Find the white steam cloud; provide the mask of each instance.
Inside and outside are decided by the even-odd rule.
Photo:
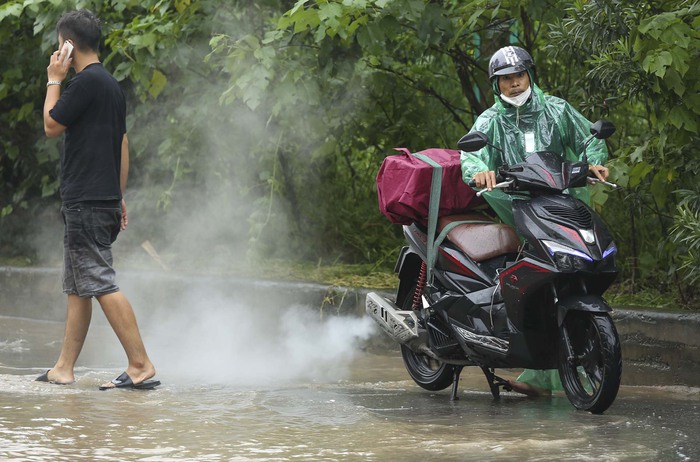
[[[312,381],[326,382],[343,379],[349,370],[349,363],[359,351],[359,346],[374,333],[374,325],[368,317],[332,316],[321,319],[319,311],[299,305],[274,309],[267,305],[261,292],[261,302],[249,307],[226,297],[193,292],[183,299],[181,307],[171,307],[163,320],[164,310],[150,319],[144,333],[147,348],[158,370],[158,375],[164,381],[187,384],[223,384],[239,386],[267,386]]]

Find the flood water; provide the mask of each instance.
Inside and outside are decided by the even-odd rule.
[[[193,357],[185,356],[176,338],[152,343],[151,352],[163,385],[155,391],[98,390],[98,385],[120,374],[122,360],[115,336],[104,324],[93,325],[73,385],[61,386],[32,380],[53,363],[60,347],[63,323],[0,316],[0,461],[132,460],[137,461],[335,461],[514,460],[655,461],[700,459],[700,389],[680,387],[622,387],[617,400],[604,416],[575,411],[564,396],[533,399],[506,392],[499,403],[492,399],[480,370],[465,368],[460,387],[460,401],[449,402],[449,389],[435,394],[418,388],[410,381],[397,350],[384,353],[362,349],[361,342],[342,354],[323,346],[325,329],[333,339],[338,335],[325,320],[312,331],[303,334],[312,345],[321,342],[324,351],[316,352],[311,365],[284,356],[292,347],[287,338],[284,349],[272,350],[224,348],[201,337],[199,344],[187,337]],[[285,370],[284,362],[305,370],[294,376]],[[198,354],[213,374],[196,367]],[[148,345],[149,332],[157,326],[147,326],[144,333]],[[503,376],[513,377],[517,371],[499,371]],[[282,356],[283,362],[270,361],[271,355]],[[176,356],[166,356],[167,349],[178,351]]]

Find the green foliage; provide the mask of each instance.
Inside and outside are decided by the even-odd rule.
[[[653,16],[642,21],[637,29],[638,33],[634,42],[635,60],[651,78],[651,94],[654,98],[653,115],[657,121],[660,131],[669,130],[678,143],[687,142],[698,135],[698,117],[700,113],[700,76],[688,71],[692,62],[696,62],[700,52],[698,44],[700,38],[699,25],[700,4],[696,3],[690,7],[680,8],[688,2],[677,2],[677,8]]]
[[[676,250],[679,255],[679,270],[683,272],[686,279],[690,287],[696,287],[700,281],[700,192],[691,190],[683,190],[678,192],[683,198],[677,208],[674,225],[671,231],[672,240],[680,246]]]

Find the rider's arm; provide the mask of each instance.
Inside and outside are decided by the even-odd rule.
[[[578,159],[582,159],[583,153],[581,149],[585,142],[590,136],[590,128],[592,123],[586,119],[583,115],[566,102],[566,108],[565,112],[568,141],[578,154]],[[609,173],[608,169],[603,166],[608,157],[608,153],[605,140],[597,139],[593,139],[588,146],[586,150],[587,160],[589,164],[589,171],[602,180],[606,180]]]
[[[590,165],[602,165],[607,161],[608,153],[605,140],[599,139],[593,139],[586,150],[586,154]],[[590,121],[586,127],[591,127]]]
[[[488,146],[478,151],[472,152],[468,152],[460,151],[460,158],[463,180],[467,182],[472,179],[473,175],[479,171],[488,170],[488,166],[484,159],[488,158]]]
[[[482,159],[485,156],[490,156],[488,153],[478,156],[480,152],[488,148],[488,147],[474,153],[461,152],[461,160],[463,179],[467,184],[472,178],[475,182],[477,188],[485,188],[490,191],[496,183],[495,171],[488,166]]]
[[[495,150],[488,145],[483,148],[474,152],[462,152],[460,157],[463,181],[466,183],[474,179],[477,187],[491,189],[496,184],[495,175],[495,171],[499,156]],[[488,110],[477,119],[474,126],[474,130],[478,130],[486,134],[489,139],[493,139],[493,129],[495,121]]]

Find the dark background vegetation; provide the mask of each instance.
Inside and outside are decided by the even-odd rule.
[[[55,22],[67,8],[90,8],[105,22],[101,58],[128,94],[132,170],[127,198],[132,225],[119,241],[124,248],[160,254],[162,266],[174,269],[228,272],[255,271],[274,277],[283,266],[295,277],[310,278],[320,267],[340,267],[368,276],[390,272],[401,241],[400,227],[391,224],[378,212],[375,177],[383,159],[399,146],[416,151],[430,147],[451,147],[470,127],[475,117],[494,101],[485,74],[490,55],[501,46],[515,43],[533,52],[539,85],[547,92],[567,99],[591,120],[611,119],[619,129],[609,143],[611,180],[624,187],[618,191],[595,189],[594,201],[617,237],[621,270],[614,296],[684,307],[698,306],[700,271],[700,201],[698,140],[700,105],[699,45],[700,3],[686,0],[617,1],[475,0],[266,0],[253,2],[229,0],[129,0],[91,1],[9,0],[0,6],[0,41],[3,45],[0,75],[0,263],[42,266],[60,261],[61,224],[58,217],[58,162],[60,141],[43,137],[42,114],[48,58],[57,45]]]

